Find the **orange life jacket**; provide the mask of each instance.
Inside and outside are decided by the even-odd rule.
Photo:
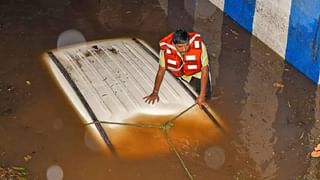
[[[194,32],[189,32],[189,50],[183,54],[183,58],[180,58],[174,45],[173,40],[173,33],[171,33],[162,39],[160,41],[160,49],[164,51],[165,65],[166,68],[172,72],[175,76],[190,75],[200,72],[202,67],[201,58],[202,46],[201,48],[202,41],[200,36],[201,35]]]

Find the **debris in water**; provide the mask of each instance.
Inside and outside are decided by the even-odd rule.
[[[283,84],[279,82],[274,82],[273,85],[273,87],[278,88],[284,88],[285,87],[284,84]]]
[[[9,180],[27,180],[27,173],[28,175],[26,168],[22,167],[12,166],[14,167],[8,167],[6,168],[0,167],[0,179]]]
[[[31,82],[27,80],[26,83],[26,84],[30,86],[31,84]]]
[[[239,34],[236,30],[230,29],[230,32],[236,36],[240,35]]]
[[[24,159],[26,162],[32,159],[32,156],[31,155],[27,155],[23,157],[25,158]]]
[[[302,139],[304,137],[304,133],[303,131],[299,138],[300,139]]]
[[[14,91],[16,89],[12,86],[8,86],[7,89],[8,92]]]

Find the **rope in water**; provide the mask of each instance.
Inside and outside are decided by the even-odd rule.
[[[196,105],[196,103],[193,104],[183,111],[179,113],[179,114],[167,121],[160,125],[141,124],[129,123],[123,123],[108,121],[99,121],[87,123],[86,125],[96,124],[99,123],[105,124],[122,125],[131,126],[145,128],[163,128],[163,127],[168,125],[169,124],[173,124],[174,121],[186,112],[188,111]]]
[[[167,131],[163,131],[163,133],[166,138],[168,143],[171,147],[175,153],[178,158],[180,163],[187,174],[190,180],[194,180],[193,177],[190,172],[181,156],[178,151],[175,145],[172,140],[168,134],[168,132]]]
[[[89,125],[99,123],[106,124],[121,125],[138,127],[145,128],[156,128],[161,129],[169,145],[175,153],[181,165],[187,174],[190,180],[194,180],[194,179],[190,172],[181,156],[178,151],[175,145],[172,140],[168,134],[168,132],[170,129],[170,128],[174,126],[174,123],[173,122],[179,117],[188,111],[196,105],[196,103],[194,103],[186,109],[174,117],[160,125],[141,124],[129,123],[123,123],[108,121],[101,121],[88,123],[85,125]]]
[[[188,111],[196,105],[196,103],[193,104],[183,111],[171,119],[165,122],[166,123],[172,123],[179,117]]]
[[[141,124],[127,123],[123,123],[108,121],[100,121],[98,122],[93,122],[85,124],[88,125],[99,123],[105,124],[120,125],[131,126],[145,128],[160,128],[161,130],[161,125],[157,125],[145,124]]]

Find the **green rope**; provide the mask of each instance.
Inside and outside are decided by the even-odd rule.
[[[162,128],[162,126],[158,125],[142,124],[126,123],[113,122],[109,121],[99,121],[95,122],[88,123],[85,125],[89,125],[99,123],[106,124],[121,125],[132,126],[136,127],[147,128]]]
[[[165,130],[162,131],[166,138],[168,143],[171,147],[175,153],[178,158],[180,163],[187,174],[190,180],[194,180],[194,179],[187,167],[184,162],[182,158],[177,150],[177,149],[172,140],[169,136],[167,131]]]
[[[190,180],[194,180],[194,179],[187,167],[179,153],[175,145],[172,140],[169,136],[168,133],[170,129],[170,128],[174,126],[174,122],[175,120],[186,112],[188,111],[196,105],[196,103],[194,103],[186,109],[171,119],[162,124],[161,128],[163,133],[166,138],[168,143],[171,147],[175,153],[178,158],[180,163],[187,174]]]

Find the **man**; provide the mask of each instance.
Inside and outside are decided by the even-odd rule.
[[[166,69],[168,69],[174,75],[181,78],[186,81],[194,85],[198,94],[199,94],[196,100],[196,102],[200,107],[205,106],[206,97],[210,97],[211,93],[211,85],[209,78],[208,57],[205,45],[202,41],[200,35],[194,32],[189,32],[189,33],[184,30],[178,30],[173,33],[171,33],[163,38],[160,42],[160,53],[159,68],[155,80],[154,87],[152,93],[144,98],[146,103],[150,103],[159,102],[159,98],[158,94]]]

